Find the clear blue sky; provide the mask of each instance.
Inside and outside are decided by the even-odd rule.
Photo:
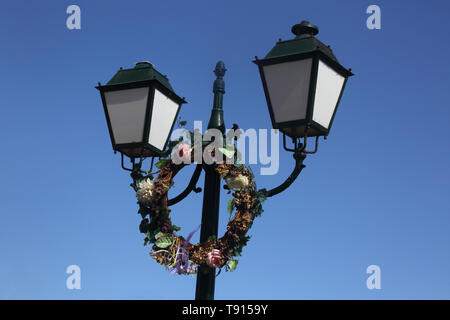
[[[235,273],[221,273],[216,282],[216,299],[409,299],[450,298],[450,228],[449,69],[448,14],[450,5],[444,1],[189,1],[3,1],[0,13],[0,106],[0,131],[2,139],[0,166],[0,298],[53,299],[194,299],[195,277],[172,276],[149,257],[138,229],[140,218],[128,174],[120,169],[120,157],[112,152],[100,99],[94,87],[98,81],[107,82],[120,66],[131,67],[136,61],[149,60],[168,77],[178,93],[190,102],[182,108],[181,117],[189,122],[208,119],[212,102],[213,69],[218,59],[226,63],[225,121],[229,128],[235,121],[243,128],[271,128],[270,120],[257,68],[251,61],[255,55],[263,57],[279,38],[289,39],[291,25],[306,19],[320,27],[319,39],[330,45],[341,62],[357,74],[349,81],[329,139],[320,145],[319,153],[306,158],[306,168],[292,187],[282,194],[266,201],[262,217],[257,219],[250,232],[252,236]],[[199,224],[201,215],[201,194],[195,194],[173,208],[173,219],[185,236]],[[281,151],[281,167],[278,176],[256,176],[259,187],[274,187],[286,178],[294,164],[290,154]],[[81,7],[82,30],[66,29],[66,9],[72,3]],[[66,267],[72,264],[81,266],[81,290],[66,290]],[[381,290],[367,290],[366,285],[366,267],[379,264],[382,273]],[[375,3],[381,7],[381,30],[366,29],[366,7]],[[185,186],[193,167],[177,177],[174,194]],[[220,234],[224,232],[227,218],[225,193],[222,203]]]

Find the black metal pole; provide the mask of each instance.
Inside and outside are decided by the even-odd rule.
[[[211,165],[209,165],[204,167],[205,172],[204,195],[203,201],[202,220],[200,239],[201,242],[206,242],[210,236],[217,236],[218,230],[219,207],[220,193],[220,177]],[[215,269],[211,270],[211,268],[200,266],[197,274],[196,291],[196,300],[214,300],[215,278]]]
[[[204,164],[203,167],[205,174],[204,193],[202,215],[202,222],[200,238],[200,242],[205,242],[212,236],[217,237],[218,231],[219,208],[220,198],[220,185],[221,183],[219,174],[215,171],[213,165]],[[223,117],[223,94],[225,94],[223,77],[226,71],[223,61],[219,61],[216,65],[214,72],[217,78],[214,82],[213,90],[214,94],[214,102],[211,117],[208,125],[208,129],[214,128],[220,130],[224,135],[225,127]],[[197,276],[196,289],[196,300],[214,300],[215,280],[215,269],[200,266]]]

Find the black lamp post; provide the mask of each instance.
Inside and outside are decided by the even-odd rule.
[[[213,236],[217,238],[218,229],[220,194],[220,188],[221,180],[213,165],[203,164],[205,175],[201,229],[200,238],[200,242],[205,242],[209,237]],[[208,129],[218,129],[225,135],[225,127],[223,115],[223,95],[225,92],[225,86],[223,78],[226,71],[223,61],[219,61],[216,65],[214,72],[217,78],[214,82],[213,88],[214,96],[213,107],[208,127]],[[214,300],[215,276],[215,272],[205,272],[201,266],[197,275],[196,292],[196,300]]]
[[[353,73],[340,65],[330,48],[314,37],[318,32],[318,28],[305,21],[292,27],[292,32],[297,36],[293,40],[279,41],[263,60],[257,58],[254,62],[258,65],[273,127],[282,131],[284,149],[293,153],[296,165],[290,176],[279,186],[270,190],[262,190],[268,198],[286,190],[295,180],[304,167],[303,161],[308,153],[316,153],[318,144],[318,136],[328,136],[347,79]],[[97,87],[100,91],[114,151],[119,151],[122,156],[122,167],[130,172],[133,179],[140,175],[143,158],[167,155],[166,146],[181,105],[186,101],[176,95],[167,78],[154,69],[153,65],[147,62],[137,63],[134,68],[125,70],[121,68],[106,85]],[[200,193],[201,189],[196,187],[201,171],[205,171],[204,191],[200,242],[204,242],[213,235],[217,238],[220,195],[220,177],[211,164],[198,164],[186,189],[177,196],[167,201],[169,206],[176,204],[188,196],[192,191]],[[224,77],[226,70],[223,62],[219,60],[214,71],[216,78],[213,88],[214,96],[213,106],[208,129],[217,129],[225,135],[223,111]],[[196,300],[214,300],[215,272],[205,272],[200,265],[197,275],[196,292]],[[307,139],[312,136],[316,137],[315,151],[306,151]],[[125,168],[123,161],[124,154],[129,157],[133,165],[131,169]],[[293,149],[286,146],[286,135],[292,139]]]

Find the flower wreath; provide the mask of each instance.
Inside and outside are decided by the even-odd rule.
[[[262,203],[265,199],[264,193],[257,190],[253,175],[250,168],[239,164],[214,164],[214,168],[226,182],[233,199],[228,200],[228,211],[231,215],[236,208],[234,216],[229,220],[225,234],[219,239],[211,238],[202,243],[191,244],[190,239],[200,226],[185,238],[175,233],[181,229],[172,224],[167,194],[172,185],[175,176],[185,164],[176,164],[169,158],[160,160],[157,166],[160,170],[157,178],[153,179],[152,176],[141,177],[134,182],[134,187],[140,208],[139,212],[142,217],[139,229],[141,233],[145,233],[144,245],[152,244],[151,256],[159,263],[163,265],[173,274],[193,274],[197,272],[198,266],[207,266],[211,268],[221,268],[225,266],[225,271],[232,271],[236,268],[238,260],[234,258],[240,256],[243,248],[251,237],[246,235],[253,223],[254,218],[258,216],[263,212]],[[182,145],[177,148],[180,155],[191,150]]]

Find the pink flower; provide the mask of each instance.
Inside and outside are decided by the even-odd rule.
[[[181,144],[178,146],[177,153],[178,157],[181,161],[181,162],[189,164],[190,162],[191,164],[191,147],[187,144]]]
[[[213,268],[217,268],[220,267],[220,260],[222,256],[220,250],[216,249],[213,249],[212,251],[208,253],[206,261],[207,265]]]

